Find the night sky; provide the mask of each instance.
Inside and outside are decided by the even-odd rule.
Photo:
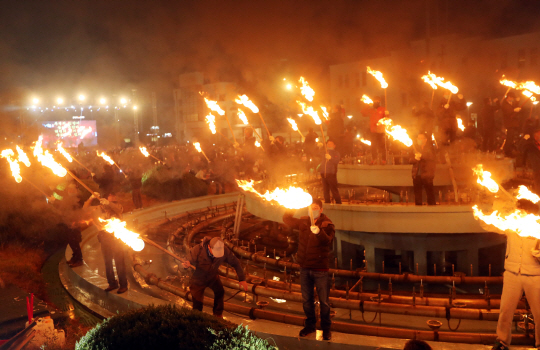
[[[396,1],[389,0],[287,1],[139,1],[42,1],[15,0],[3,2],[0,14],[0,93],[19,91],[69,91],[80,89],[110,93],[133,88],[156,91],[170,95],[180,73],[197,70],[206,72],[209,78],[237,82],[246,90],[271,91],[274,83],[288,73],[292,77],[306,75],[316,88],[328,80],[328,65],[367,57],[384,55],[390,50],[406,45],[409,40],[423,38],[426,34],[426,4],[430,4],[430,35],[453,33],[467,35],[498,36],[540,30],[540,0],[418,0]]]

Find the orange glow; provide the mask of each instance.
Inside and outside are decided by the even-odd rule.
[[[141,152],[145,157],[149,157],[150,155],[146,148],[147,147],[144,147],[140,146],[139,148]]]
[[[255,142],[255,146],[257,147],[261,147],[261,145],[257,139]]]
[[[259,109],[245,94],[237,97],[239,98],[234,101],[237,103],[243,105],[247,108],[248,108],[254,113],[258,113],[259,111]]]
[[[360,138],[360,141],[365,144],[371,146],[371,141],[367,140],[363,138]]]
[[[368,65],[367,70],[367,72],[373,76],[380,82],[381,86],[381,88],[385,89],[389,86],[388,85],[383,76],[382,72],[374,70],[372,70]]]
[[[8,162],[9,163],[12,174],[12,175],[15,179],[16,182],[19,183],[22,181],[22,177],[20,175],[20,167],[18,162],[14,157],[15,153],[10,149],[5,149],[0,153],[0,157],[5,158]]]
[[[71,156],[62,146],[63,143],[61,142],[60,141],[57,145],[57,150],[71,163],[73,160]]]
[[[443,77],[438,77],[434,74],[428,71],[428,75],[421,76],[423,77],[421,78],[433,88],[437,90],[437,86],[439,86],[448,90],[453,94],[457,94],[459,90],[458,88],[449,81],[445,82]]]
[[[40,135],[38,139],[35,144],[33,154],[43,166],[47,167],[52,170],[54,174],[60,177],[63,177],[67,175],[67,170],[54,160],[53,156],[47,151],[43,151],[42,146],[43,137]]]
[[[266,191],[266,194],[261,194],[253,187],[254,183],[254,180],[249,181],[245,180],[236,180],[239,187],[245,191],[254,193],[267,201],[275,201],[282,206],[289,209],[300,209],[308,206],[312,204],[313,200],[311,195],[301,188],[292,186],[287,189],[280,189],[278,186],[273,192]]]
[[[249,123],[247,117],[244,112],[240,109],[238,109],[238,116],[242,121],[244,124],[245,125],[249,125]]]
[[[532,92],[528,90],[523,90],[522,94],[529,98],[532,102],[536,101],[536,98],[534,97]]]
[[[210,112],[210,114],[206,116],[206,122],[209,126],[210,130],[211,130],[212,134],[216,134],[215,116],[213,116]]]
[[[208,108],[213,111],[217,113],[222,116],[225,115],[225,111],[222,110],[218,104],[217,101],[208,100],[205,96],[204,99],[206,103]]]
[[[366,104],[373,104],[373,102],[368,96],[364,94],[361,98],[362,102]]]
[[[303,113],[311,116],[317,125],[321,125],[322,123],[322,121],[319,116],[317,112],[311,106],[307,107],[305,103],[298,101],[296,102],[302,107]]]
[[[106,220],[99,218],[100,222],[106,223],[104,229],[106,231],[114,234],[114,236],[130,247],[135,251],[141,251],[145,247],[144,241],[140,238],[139,234],[129,230],[126,227],[126,222],[120,220],[116,218],[106,219]]]
[[[291,118],[287,118],[287,119],[291,125],[293,130],[296,131],[298,131],[298,128],[295,120]]]
[[[519,90],[527,90],[535,94],[540,94],[540,86],[536,85],[537,84],[533,81],[528,81],[519,83],[509,80],[505,79],[505,78],[504,74],[502,78],[500,81],[501,84],[505,86]]]
[[[390,135],[394,139],[404,144],[408,147],[412,146],[413,142],[407,133],[407,130],[403,128],[399,125],[392,125],[393,121],[389,118],[383,118],[378,121],[377,125],[384,125],[386,133]]]
[[[18,161],[24,164],[25,164],[26,167],[30,167],[31,164],[28,157],[24,151],[17,145],[16,148],[18,155]]]
[[[525,199],[530,201],[536,204],[540,201],[540,196],[530,191],[526,186],[522,185],[521,184],[518,188],[518,195],[515,197],[518,199]]]
[[[458,128],[462,131],[466,130],[465,129],[465,125],[464,127],[463,122],[461,118],[457,118]]]
[[[540,220],[540,216],[529,214],[522,210],[518,209],[514,210],[514,212],[504,216],[495,211],[488,215],[484,214],[478,207],[477,205],[472,206],[473,212],[475,218],[481,220],[487,224],[495,227],[502,231],[508,231],[517,233],[520,237],[533,237],[540,240],[540,224],[538,221]]]
[[[491,178],[491,174],[489,171],[485,171],[483,170],[483,166],[482,164],[478,164],[475,168],[472,169],[474,173],[478,176],[477,183],[487,188],[490,192],[495,193],[499,192],[499,185]]]
[[[315,94],[314,90],[310,87],[307,81],[302,77],[300,77],[299,82],[302,83],[302,87],[300,87],[301,93],[308,101],[312,102]]]
[[[99,153],[99,151],[96,151],[97,155],[101,157],[110,164],[113,165],[116,163],[107,155],[103,152]]]
[[[327,111],[327,108],[323,106],[319,107],[321,108],[323,116],[326,120],[328,120],[329,114]]]
[[[200,153],[202,152],[202,150],[199,142],[194,142],[193,144],[197,151]]]

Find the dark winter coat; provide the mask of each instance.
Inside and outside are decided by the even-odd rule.
[[[290,227],[299,231],[299,239],[297,255],[297,260],[302,268],[315,269],[329,269],[329,255],[335,234],[334,226],[330,219],[325,214],[321,213],[319,217],[314,224],[319,227],[320,231],[317,235],[312,233],[310,227],[311,223],[309,217],[294,218],[292,212],[288,211],[283,215],[283,222]]]
[[[227,263],[235,269],[238,275],[240,281],[245,281],[245,275],[239,260],[229,248],[225,246],[224,249],[224,255],[219,258],[213,258],[208,255],[208,245],[212,237],[205,236],[201,243],[193,247],[190,251],[189,261],[196,269],[191,279],[192,282],[205,283],[210,281],[218,277],[219,267],[225,262]]]
[[[328,153],[332,158],[329,160],[326,159],[324,155],[323,156],[323,160],[319,167],[319,172],[323,174],[337,174],[338,166],[340,159],[340,154],[337,150],[328,149]]]
[[[518,106],[517,103],[511,104],[506,99],[502,102],[501,106],[501,110],[503,115],[503,119],[504,127],[507,129],[516,129],[520,127],[520,120],[519,113],[513,111]]]
[[[423,179],[433,179],[435,175],[436,162],[436,158],[434,149],[432,145],[428,142],[423,148],[417,147],[417,152],[422,154],[421,158],[419,161],[414,158],[414,153],[411,162],[413,164],[412,171],[412,178],[420,177]]]

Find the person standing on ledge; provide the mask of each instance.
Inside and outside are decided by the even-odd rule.
[[[330,285],[329,272],[329,256],[335,233],[333,222],[323,213],[323,206],[322,201],[318,199],[314,199],[311,208],[314,219],[314,225],[311,225],[310,217],[302,217],[298,219],[293,217],[294,211],[286,211],[283,217],[283,222],[290,227],[299,231],[299,239],[297,255],[297,260],[301,268],[301,290],[303,302],[303,307],[306,318],[304,328],[300,331],[299,336],[304,337],[316,331],[316,324],[317,320],[315,310],[314,288],[316,288],[320,304],[320,313],[321,325],[324,340],[331,340],[331,324],[329,298]]]
[[[336,204],[342,204],[341,197],[338,188],[337,174],[339,161],[340,161],[340,153],[335,150],[335,144],[331,139],[327,143],[327,152],[323,161],[319,166],[319,171],[321,175],[325,203],[331,203],[330,192],[331,192]]]
[[[190,252],[189,261],[184,261],[182,264],[184,268],[194,267],[195,270],[190,280],[190,292],[193,298],[193,309],[202,311],[204,298],[204,290],[208,287],[212,289],[214,293],[214,298],[213,315],[219,318],[223,318],[224,302],[224,289],[218,274],[220,265],[226,262],[236,270],[240,284],[246,292],[248,288],[245,276],[238,258],[224,244],[223,240],[217,236],[213,238],[206,236],[201,243],[191,248]]]
[[[427,198],[428,205],[436,205],[433,181],[435,174],[436,163],[435,160],[435,152],[431,143],[428,144],[428,138],[426,134],[420,133],[417,139],[417,147],[415,151],[414,157],[411,161],[413,165],[412,170],[412,176],[414,189],[415,203],[416,205],[421,206],[423,202],[422,199],[422,189],[425,189]]]

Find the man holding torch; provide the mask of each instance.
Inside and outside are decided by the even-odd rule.
[[[247,292],[248,288],[245,275],[243,271],[239,260],[224,244],[223,240],[217,236],[213,238],[206,236],[201,243],[195,246],[190,250],[189,261],[184,261],[182,264],[184,268],[194,267],[195,270],[190,280],[190,292],[193,298],[193,309],[202,311],[203,307],[204,294],[204,290],[208,287],[212,289],[214,293],[214,298],[213,315],[219,318],[223,318],[224,302],[224,289],[219,277],[219,266],[226,262],[235,269],[238,276],[240,286]]]
[[[333,223],[323,212],[323,206],[322,201],[318,199],[314,199],[310,209],[313,214],[313,220],[309,217],[302,217],[298,219],[293,217],[294,212],[287,210],[283,217],[283,222],[290,227],[299,231],[299,239],[297,255],[297,260],[301,268],[301,290],[303,302],[303,307],[306,318],[304,328],[300,331],[299,336],[304,337],[316,331],[316,321],[314,287],[316,289],[320,304],[320,313],[321,325],[324,340],[331,340],[331,324],[329,298],[330,285],[329,272],[329,257],[333,242],[335,231]]]
[[[439,121],[439,125],[442,130],[444,137],[443,143],[448,144],[452,143],[456,138],[457,131],[458,127],[458,123],[456,117],[457,111],[461,111],[467,109],[466,103],[462,94],[457,95],[458,101],[452,100],[452,94],[449,90],[445,90],[442,100],[437,111],[437,116]]]
[[[414,190],[415,204],[421,206],[423,202],[422,199],[422,189],[425,189],[427,198],[428,205],[436,205],[433,183],[436,165],[435,158],[435,153],[431,143],[428,144],[428,136],[423,133],[419,133],[417,140],[418,147],[415,151],[414,157],[411,161],[413,165],[412,170],[412,175]]]
[[[378,157],[380,155],[382,164],[386,164],[385,130],[384,126],[378,124],[379,121],[389,115],[389,113],[386,108],[381,106],[381,99],[378,95],[373,98],[373,103],[372,107],[368,107],[364,108],[361,112],[365,117],[369,117],[369,123],[371,135],[371,139],[372,145],[371,149],[372,153],[372,164],[376,164]]]
[[[330,193],[332,193],[332,197],[334,198],[336,204],[342,204],[340,194],[338,188],[337,174],[338,166],[340,159],[340,154],[335,149],[335,144],[331,139],[327,143],[327,152],[324,157],[323,162],[319,166],[319,171],[321,175],[325,203],[331,203]]]

